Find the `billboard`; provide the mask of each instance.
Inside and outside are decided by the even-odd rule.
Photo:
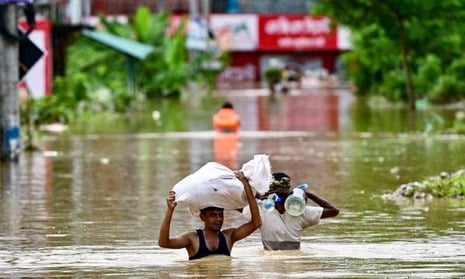
[[[257,49],[258,45],[258,40],[257,15],[212,15],[210,18],[210,25],[220,49],[225,50],[229,50],[252,51]]]
[[[311,16],[306,14],[294,15],[270,14],[263,15],[251,14],[212,14],[207,22],[204,18],[189,18],[187,29],[187,48],[192,49],[205,49],[209,39],[207,35],[210,30],[214,35],[214,39],[220,49],[228,51],[252,52],[257,51],[282,51],[286,52],[303,51],[338,51],[350,49],[350,31],[343,27],[332,24],[330,18],[325,16]],[[167,33],[172,33],[175,27],[179,26],[182,17],[172,15]]]
[[[329,17],[320,16],[316,17],[307,15],[261,15],[259,18],[259,50],[299,50],[303,51],[320,50],[338,50],[338,37],[337,26],[333,26]]]

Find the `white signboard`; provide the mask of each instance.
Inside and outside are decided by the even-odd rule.
[[[239,15],[212,15],[210,19],[210,25],[214,34],[219,47],[223,50],[256,50],[258,42],[258,20],[256,15],[250,15],[246,14],[242,15],[238,14]]]
[[[199,17],[191,17],[188,22],[187,27],[187,34],[186,45],[188,49],[193,50],[205,51],[208,47],[208,29],[206,20],[198,16]]]

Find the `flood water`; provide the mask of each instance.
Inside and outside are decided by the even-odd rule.
[[[431,109],[411,115],[403,109],[381,107],[375,110],[364,107],[346,91],[294,93],[272,97],[259,92],[244,90],[203,97],[196,96],[180,102],[166,100],[154,105],[150,112],[120,117],[110,116],[98,117],[61,134],[43,134],[40,139],[41,152],[22,154],[18,164],[2,165],[0,220],[0,277],[5,278],[77,278],[389,278],[465,278],[465,199],[446,199],[393,201],[382,199],[382,195],[393,191],[401,184],[417,180],[446,171],[451,172],[465,167],[465,137],[430,131],[436,125],[448,125],[453,119],[454,109]],[[295,184],[308,183],[311,190],[330,201],[340,209],[339,217],[321,220],[321,224],[305,229],[301,251],[263,251],[258,231],[237,243],[232,250],[232,257],[211,257],[189,262],[185,250],[163,249],[157,246],[158,229],[166,209],[165,200],[167,193],[175,183],[210,161],[218,161],[234,169],[239,168],[256,154],[269,154],[273,171],[283,171],[291,175]],[[242,126],[238,136],[221,136],[211,130],[211,116],[224,100],[230,100],[241,116]],[[171,235],[194,229],[202,225],[196,217],[191,217],[185,208],[179,207],[174,212]],[[226,212],[225,228],[243,222],[237,212]]]

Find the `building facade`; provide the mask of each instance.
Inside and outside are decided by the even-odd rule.
[[[338,59],[341,53],[350,49],[349,32],[343,27],[333,26],[327,17],[316,17],[309,15],[314,3],[310,0],[190,0],[141,0],[137,1],[115,0],[35,0],[35,5],[49,7],[40,11],[55,24],[51,25],[52,48],[47,50],[48,55],[53,55],[53,75],[60,75],[64,73],[65,57],[64,52],[73,35],[89,22],[89,18],[94,18],[98,15],[129,17],[142,5],[150,8],[153,12],[164,10],[170,11],[171,28],[175,27],[183,18],[187,17],[187,48],[191,51],[208,51],[212,44],[209,33],[214,35],[214,47],[230,54],[230,65],[218,77],[218,83],[224,85],[241,83],[248,87],[258,85],[263,80],[266,69],[275,67],[299,69],[300,72],[323,70],[329,73],[338,72]]]

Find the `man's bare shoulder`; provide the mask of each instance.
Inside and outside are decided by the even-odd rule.
[[[188,242],[187,246],[196,245],[197,242],[198,244],[198,235],[196,231],[192,231],[188,232],[185,232],[179,235],[178,238],[181,239],[185,239],[183,240]]]
[[[180,235],[180,237],[193,238],[197,238],[198,236],[197,231],[188,231],[190,232],[185,232]]]
[[[222,230],[223,234],[228,238],[235,232],[239,229],[240,225],[239,227],[231,227],[224,230]]]

